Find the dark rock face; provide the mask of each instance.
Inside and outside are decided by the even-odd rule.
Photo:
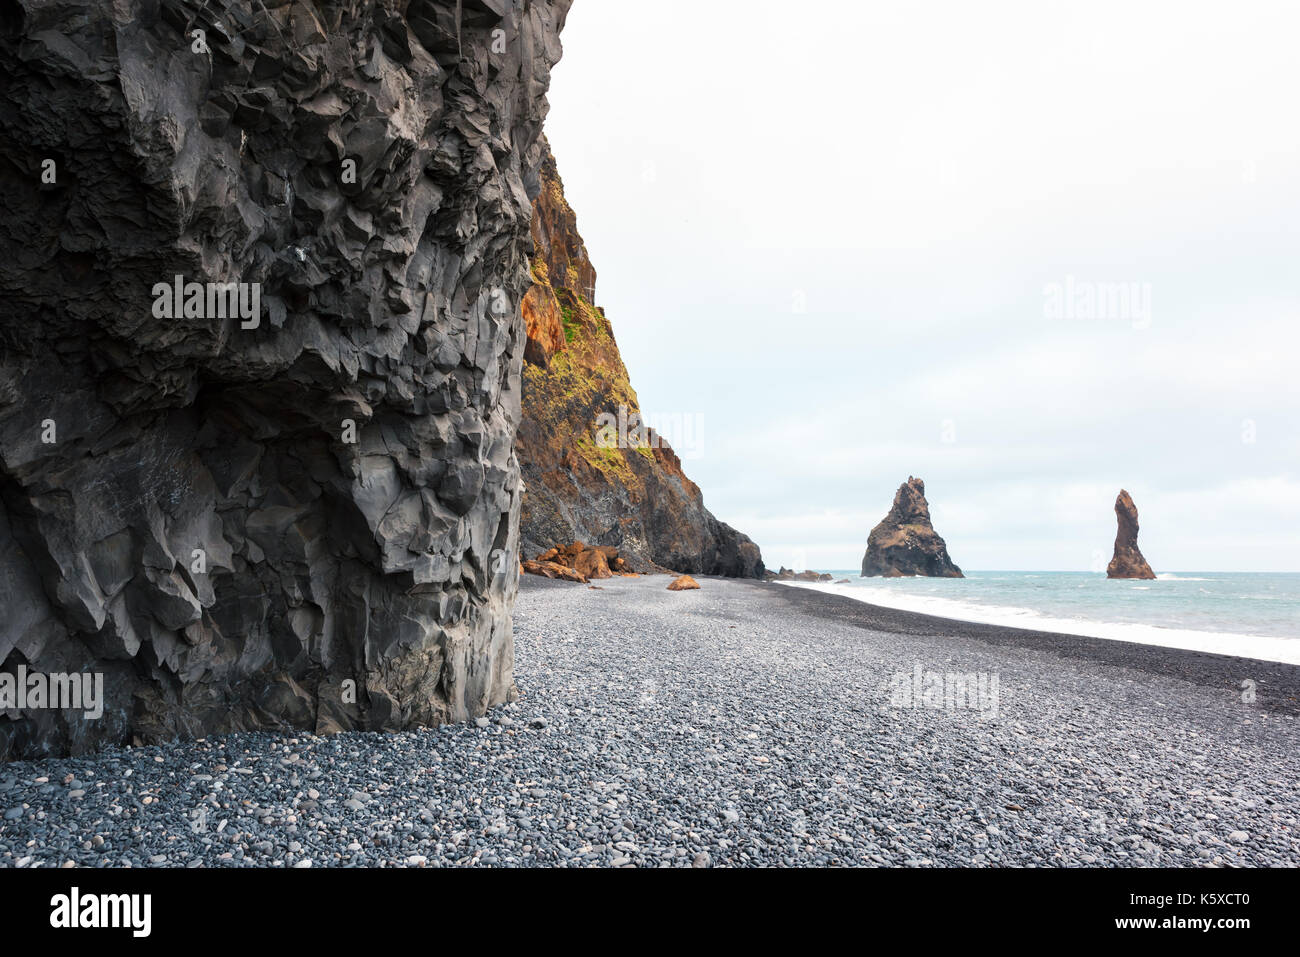
[[[944,540],[934,531],[930,518],[923,480],[910,477],[897,491],[890,513],[871,531],[862,565],[862,575],[892,577],[917,576],[961,578],[962,573],[949,557]]]
[[[764,571],[760,550],[749,538],[718,519],[705,508],[699,488],[684,474],[679,456],[658,434],[639,425],[640,409],[604,310],[594,305],[595,274],[549,150],[543,162],[532,227],[536,251],[533,266],[534,284],[522,303],[528,338],[518,450],[526,485],[522,521],[524,555],[535,555],[557,542],[576,540],[615,547],[635,571],[665,570],[737,577],[761,577]]]
[[[474,717],[513,694],[512,606],[518,580],[520,473],[512,448],[520,412],[529,236],[547,83],[570,0],[412,0],[405,2],[0,0],[0,600],[0,664],[4,671],[102,672],[106,705],[101,721],[50,709],[0,714],[0,759],[87,750],[103,744],[255,728],[388,729]],[[165,291],[178,275],[187,283],[242,283],[244,314],[191,295],[173,319]]]
[[[1155,579],[1156,576],[1138,548],[1137,539],[1139,528],[1137,509],[1129,493],[1121,488],[1114,507],[1117,518],[1117,535],[1115,540],[1113,557],[1107,568],[1107,577],[1114,579]]]

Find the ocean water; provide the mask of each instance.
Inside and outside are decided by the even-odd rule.
[[[880,605],[954,619],[1144,643],[1300,664],[1300,574],[1189,572],[1159,575],[1156,580],[1108,580],[1102,573],[1068,572],[967,571],[964,579],[909,578],[899,579],[863,578],[855,571],[831,571],[836,580],[847,578],[848,584],[792,583]]]

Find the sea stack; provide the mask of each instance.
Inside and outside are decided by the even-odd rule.
[[[1156,576],[1138,548],[1137,541],[1139,526],[1137,509],[1129,493],[1121,488],[1114,506],[1118,524],[1113,557],[1107,569],[1107,577],[1113,579],[1155,579]]]
[[[908,481],[899,487],[888,515],[871,531],[862,565],[862,576],[906,577],[915,576],[960,578],[964,576],[948,555],[945,543],[932,527],[923,480],[909,476]]]

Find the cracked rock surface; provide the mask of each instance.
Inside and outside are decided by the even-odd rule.
[[[0,759],[85,751],[110,744],[256,729],[390,729],[468,719],[513,696],[512,606],[518,581],[520,471],[514,452],[525,342],[519,303],[531,284],[529,231],[549,77],[570,0],[364,0],[360,2],[0,0],[0,600],[0,668],[103,673],[106,708],[98,722],[57,710],[0,712]],[[243,283],[261,305],[253,319],[203,302],[165,319],[156,285]]]

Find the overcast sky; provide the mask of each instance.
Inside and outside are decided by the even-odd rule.
[[[577,0],[563,36],[565,53],[553,76],[548,136],[599,278],[596,299],[607,311],[640,401],[651,417],[685,414],[696,427],[681,454],[712,512],[757,540],[769,565],[854,568],[899,484],[912,474],[924,477],[936,527],[963,568],[1089,570],[1110,560],[1116,491],[1127,487],[1141,511],[1141,547],[1155,570],[1300,571],[1300,55],[1300,7],[1292,3],[823,2],[804,6],[761,0]]]

